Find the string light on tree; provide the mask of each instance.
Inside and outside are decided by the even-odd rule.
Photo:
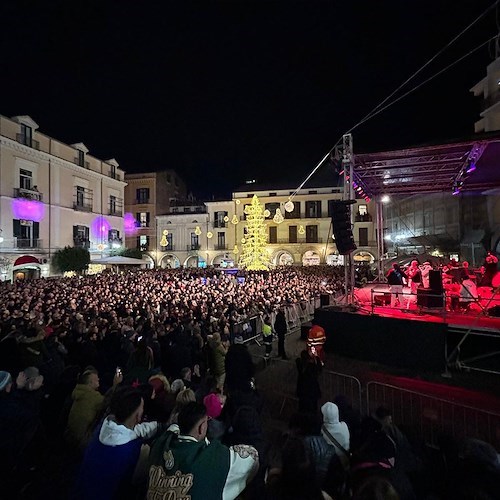
[[[240,265],[248,270],[269,270],[269,258],[266,250],[267,242],[267,226],[265,222],[264,208],[256,195],[254,195],[251,204],[245,207],[246,221],[245,243],[242,246],[242,251],[240,261]]]

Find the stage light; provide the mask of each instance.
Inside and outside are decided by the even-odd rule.
[[[23,198],[16,198],[11,201],[12,212],[15,219],[23,220],[27,220],[36,222],[40,222],[44,218],[45,212],[45,206],[42,202],[35,200],[31,200]]]
[[[124,216],[124,230],[126,235],[130,235],[134,234],[137,230],[137,222],[132,213],[125,213]]]
[[[468,174],[471,173],[476,170],[476,165],[474,161],[470,163],[466,170],[467,175]]]
[[[454,186],[452,193],[453,196],[455,196],[459,194],[460,194],[460,187],[458,186]]]
[[[381,199],[381,202],[384,203],[389,203],[390,201],[391,200],[389,195],[383,195]]]

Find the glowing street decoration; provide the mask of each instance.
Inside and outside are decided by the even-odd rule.
[[[209,231],[208,231],[206,235],[208,239],[211,239],[213,236],[213,232]]]
[[[300,225],[298,229],[298,233],[301,235],[304,235],[305,234],[305,230],[303,225]]]
[[[229,217],[226,215],[225,217],[224,215],[223,221],[226,223],[230,222],[229,221]]]
[[[290,200],[289,200],[285,203],[284,207],[285,211],[289,213],[293,212],[294,208],[294,203]]]
[[[111,229],[111,225],[107,219],[102,216],[98,216],[92,221],[91,226],[91,233],[94,240],[102,241],[108,239],[109,230]]]
[[[276,211],[275,216],[274,214],[273,221],[277,224],[279,224],[283,222],[284,221],[284,217],[283,216],[280,208],[277,208]]]
[[[202,232],[199,226],[196,226],[194,233],[198,236],[201,235]]]
[[[251,204],[245,207],[245,212],[247,216],[247,230],[245,236],[245,243],[242,244],[242,251],[240,260],[240,264],[248,270],[269,270],[269,257],[266,250],[267,242],[267,227],[265,223],[264,208],[255,194]]]
[[[168,242],[167,238],[166,238],[168,234],[168,230],[163,230],[162,233],[162,237],[160,241],[160,246],[164,247],[168,246]]]
[[[270,216],[270,212],[267,208],[264,212],[264,215],[266,218]]]
[[[44,218],[45,212],[45,206],[42,202],[35,200],[30,200],[22,198],[16,198],[11,201],[12,212],[15,219],[23,220],[27,220],[36,222],[40,222]]]
[[[232,216],[231,223],[234,225],[238,224],[239,222],[237,215],[236,214]]]
[[[124,216],[124,230],[126,235],[132,235],[136,233],[137,229],[137,224],[135,219],[132,213],[125,213]]]

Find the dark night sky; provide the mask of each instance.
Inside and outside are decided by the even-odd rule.
[[[27,114],[40,124],[40,131],[68,143],[84,142],[92,154],[103,159],[115,157],[128,173],[175,168],[198,196],[227,194],[248,177],[269,182],[286,179],[300,183],[339,137],[495,1],[491,0],[375,0],[313,1],[160,1],[48,1],[2,0],[1,5],[1,114],[8,116]],[[478,118],[479,104],[468,91],[484,75],[492,53],[487,46],[354,132],[354,146],[359,151],[373,151],[473,135],[473,123]],[[497,33],[494,9],[406,88],[409,89]]]

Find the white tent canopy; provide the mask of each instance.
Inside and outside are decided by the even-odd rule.
[[[92,259],[91,264],[100,264],[107,265],[105,264],[114,265],[148,265],[147,261],[140,259],[133,258],[120,256],[110,256],[99,259],[93,260]]]

